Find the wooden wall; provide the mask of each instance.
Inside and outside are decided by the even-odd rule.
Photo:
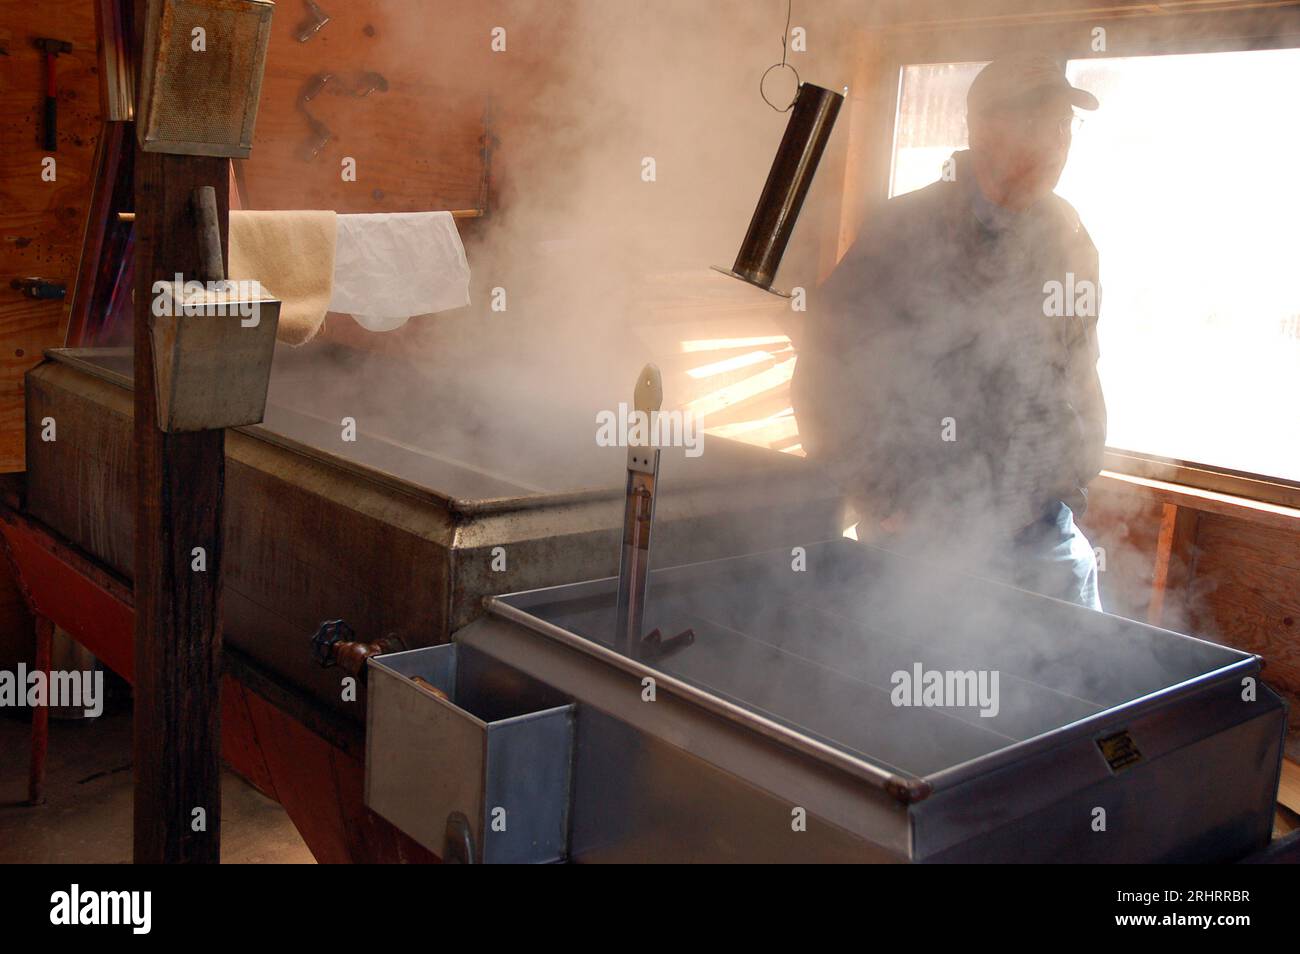
[[[62,344],[68,302],[32,302],[9,286],[14,277],[36,276],[64,283],[72,296],[90,192],[90,176],[100,126],[100,97],[96,47],[95,6],[93,0],[65,0],[59,3],[6,4],[0,14],[0,41],[8,55],[0,56],[0,135],[4,136],[0,152],[0,272],[0,473],[23,470],[23,373],[40,360],[43,349]],[[59,140],[57,151],[48,154],[41,146],[44,92],[43,56],[31,44],[36,35],[71,41],[74,50],[56,59]],[[55,182],[42,181],[42,159],[52,154],[57,162]]]
[[[94,0],[64,0],[58,3],[5,4],[0,11],[0,45],[7,55],[0,55],[0,127],[0,473],[20,471],[24,466],[24,415],[23,374],[40,360],[44,349],[62,345],[69,301],[74,287],[91,187],[90,175],[100,128],[100,92],[97,62]],[[0,668],[31,655],[31,624],[6,561],[0,558]],[[58,149],[50,154],[42,148],[45,81],[43,55],[31,45],[35,35],[65,40],[73,45],[72,53],[59,56],[56,65],[58,100]],[[36,276],[66,284],[68,299],[54,302],[34,302],[9,286],[12,278]],[[54,182],[42,180],[42,159],[51,154],[56,162]]]
[[[1269,680],[1300,694],[1300,536],[1296,531],[1255,525],[1245,520],[1207,513],[1200,516],[1195,542],[1198,553],[1190,591],[1193,629],[1221,635],[1234,644],[1267,657]]]
[[[1221,494],[1104,472],[1091,488],[1089,509],[1080,524],[1094,546],[1102,549],[1106,566],[1100,577],[1103,603],[1107,611],[1216,641],[1265,658],[1264,681],[1289,698],[1291,726],[1287,752],[1292,759],[1300,758],[1300,510],[1230,498]]]
[[[532,40],[519,15],[505,16],[506,3],[430,3],[420,0],[355,0],[329,7],[330,20],[305,42],[296,39],[306,14],[301,4],[281,3],[274,16],[252,156],[241,165],[244,207],[271,209],[322,208],[345,212],[375,212],[474,209],[483,205],[483,136],[486,113],[493,104],[510,119],[511,92],[529,87],[525,79],[546,49]],[[499,23],[508,24],[506,53],[492,53],[489,32]],[[313,157],[306,144],[316,141],[311,119],[327,128],[331,137]],[[344,181],[340,171],[344,156],[356,161],[356,181]],[[302,101],[303,94],[322,74],[331,77],[310,101]]]
[[[1300,762],[1300,513],[1291,529],[1261,526],[1239,518],[1209,513],[1200,515],[1195,541],[1196,553],[1195,573],[1188,587],[1190,631],[1263,656],[1265,682],[1287,694],[1291,705],[1288,756]]]

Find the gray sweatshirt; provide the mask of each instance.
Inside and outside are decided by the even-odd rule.
[[[886,202],[827,281],[809,296],[808,323],[799,345],[792,397],[807,454],[880,517],[900,510],[910,525],[945,532],[964,527],[974,536],[994,541],[1016,534],[1062,500],[1078,514],[1084,510],[1087,485],[1101,469],[1107,416],[1097,371],[1098,254],[1073,207],[1054,193],[1018,215],[987,203],[975,182],[967,152],[955,154],[956,176]]]

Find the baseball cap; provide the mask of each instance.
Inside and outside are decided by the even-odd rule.
[[[1039,54],[1017,54],[994,60],[986,65],[973,81],[967,96],[968,114],[979,114],[996,107],[1013,105],[1046,91],[1056,90],[1065,93],[1072,105],[1088,110],[1096,110],[1100,103],[1094,95],[1070,84],[1060,63],[1048,56]]]

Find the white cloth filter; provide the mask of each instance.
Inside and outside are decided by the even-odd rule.
[[[451,212],[345,214],[337,216],[337,239],[330,311],[351,314],[365,329],[376,332],[389,331],[403,326],[411,317],[431,314],[468,305],[470,272],[463,246]]]

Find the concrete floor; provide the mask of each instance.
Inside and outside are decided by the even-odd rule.
[[[51,719],[45,804],[35,807],[26,805],[30,728],[26,719],[0,716],[0,863],[130,863],[132,854],[132,745],[130,712],[116,712],[86,722]],[[222,774],[222,863],[315,863],[312,856],[282,808],[228,770]]]

